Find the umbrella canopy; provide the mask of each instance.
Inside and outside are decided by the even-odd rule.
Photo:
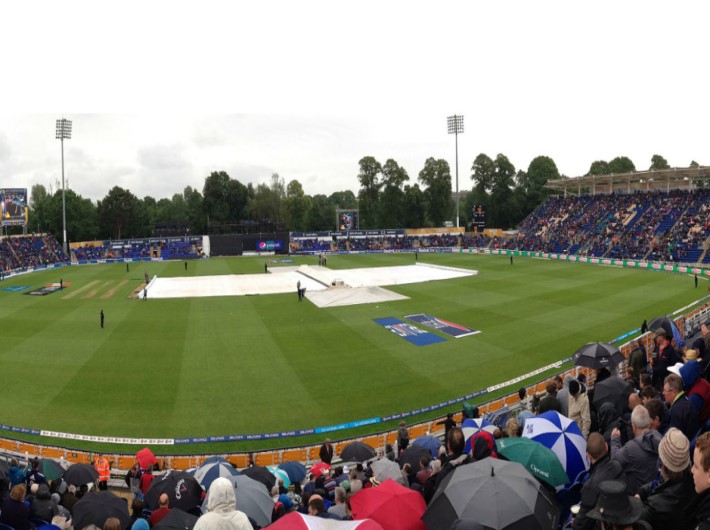
[[[204,490],[207,490],[215,479],[219,477],[231,478],[236,476],[240,473],[230,465],[221,461],[213,461],[213,462],[202,465],[194,471],[193,475],[200,484]]]
[[[496,442],[497,454],[508,460],[522,464],[528,472],[554,488],[567,484],[569,480],[564,468],[557,456],[552,450],[533,440],[522,437],[502,438]]]
[[[330,471],[330,465],[323,462],[318,462],[312,466],[309,472],[309,473],[313,474],[317,477],[329,471]]]
[[[158,508],[160,495],[164,493],[168,494],[170,507],[188,511],[198,506],[201,500],[203,491],[198,481],[189,472],[172,470],[162,477],[156,477],[150,485],[144,496],[144,501],[147,508],[153,510]]]
[[[179,509],[171,509],[163,518],[160,522],[153,527],[154,530],[192,530],[198,519],[198,517]]]
[[[127,528],[130,524],[130,516],[128,510],[128,504],[124,498],[120,497],[109,491],[97,491],[86,494],[74,504],[72,511],[73,517],[73,523],[75,528],[84,528],[92,523],[102,529],[107,519],[114,516],[120,520],[122,528]]]
[[[93,466],[89,464],[77,463],[70,466],[65,470],[62,476],[65,481],[69,484],[77,486],[85,484],[94,483],[98,480],[99,474]]]
[[[684,347],[685,342],[673,320],[666,316],[653,318],[648,326],[650,330],[655,331],[661,328],[666,332],[666,336],[670,339],[675,339],[677,349]]]
[[[372,519],[368,519],[353,521],[341,521],[323,518],[302,514],[298,512],[290,512],[276,521],[267,528],[270,530],[384,530],[382,526]]]
[[[465,452],[471,452],[471,437],[475,434],[482,430],[487,432],[493,435],[497,427],[484,418],[475,418],[477,419],[468,418],[463,421],[461,427],[466,441]]]
[[[583,471],[589,469],[589,464],[586,454],[586,441],[576,423],[555,411],[549,411],[535,417],[527,419],[523,431],[523,436],[537,441],[554,452],[562,464],[571,483]]]
[[[439,454],[439,451],[442,446],[442,442],[435,436],[428,435],[416,438],[411,444],[424,447],[430,451],[432,458],[436,458]]]
[[[591,368],[596,370],[613,367],[625,360],[623,355],[618,348],[609,343],[597,342],[591,342],[578,349],[573,356],[574,365]]]
[[[389,479],[395,480],[397,482],[402,483],[402,475],[400,467],[397,463],[386,458],[383,458],[372,463],[370,466],[373,472],[373,476],[377,481],[381,483]]]
[[[242,474],[234,477],[230,481],[234,488],[237,509],[243,512],[253,519],[259,525],[264,527],[270,523],[274,506],[274,501],[268,493],[266,492],[262,483]],[[202,506],[202,511],[205,512],[207,508],[210,492],[208,490]]]
[[[268,494],[270,494],[273,487],[276,483],[276,477],[270,472],[268,468],[261,466],[253,466],[242,470],[242,474],[259,482],[265,486]]]
[[[268,466],[267,468],[274,476],[277,482],[281,478],[283,481],[283,485],[286,489],[290,486],[291,482],[287,472],[281,469],[277,466]]]
[[[374,449],[369,445],[360,441],[354,441],[345,446],[341,452],[339,457],[345,462],[363,462],[375,457],[376,453]]]
[[[286,472],[289,478],[292,483],[298,483],[302,481],[306,476],[307,470],[305,466],[299,462],[291,461],[282,462],[278,467]]]
[[[0,460],[0,476],[6,476],[6,475],[9,471],[9,466],[7,461],[5,460]]]
[[[399,461],[400,466],[403,467],[405,463],[409,463],[414,473],[420,469],[420,459],[425,456],[431,459],[431,454],[429,450],[422,446],[416,445],[410,445],[400,454]]]
[[[376,487],[361,490],[351,497],[351,503],[354,519],[370,518],[378,522],[384,528],[388,530],[426,530],[425,526],[421,519],[426,507],[425,501],[419,492],[405,487],[390,479]]]
[[[141,468],[146,470],[149,466],[153,466],[158,462],[155,456],[149,448],[145,447],[136,453],[136,457]]]
[[[456,467],[441,483],[425,512],[423,519],[428,530],[449,530],[458,519],[458,528],[467,528],[461,522],[477,522],[486,528],[501,530],[531,530],[556,529],[559,521],[560,509],[552,495],[517,462],[509,462],[491,458],[486,458],[477,462]]]
[[[53,481],[61,477],[64,473],[64,468],[55,460],[47,458],[39,460],[39,470],[45,478],[49,481]]]
[[[597,412],[603,403],[609,402],[614,404],[616,408],[618,416],[622,416],[628,408],[628,399],[633,390],[630,384],[617,377],[613,376],[607,378],[600,382],[595,384],[593,395],[593,404]]]

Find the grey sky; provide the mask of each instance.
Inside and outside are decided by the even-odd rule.
[[[531,159],[541,154],[552,156],[561,172],[571,177],[585,173],[592,161],[628,155],[640,170],[649,167],[652,154],[662,154],[672,166],[686,166],[693,160],[708,166],[709,106],[706,28],[710,8],[703,2],[612,1],[580,2],[377,2],[273,1],[235,6],[227,2],[125,2],[119,7],[84,1],[44,2],[0,8],[0,44],[4,48],[0,106],[0,187],[51,186],[61,178],[60,143],[54,139],[54,120],[63,116],[73,121],[73,138],[65,143],[65,168],[70,187],[85,197],[100,199],[116,184],[140,196],[167,197],[189,185],[201,189],[206,175],[220,169],[243,182],[265,183],[275,171],[287,181],[298,178],[308,195],[357,188],[358,160],[367,155],[398,161],[415,181],[427,157],[446,158],[454,171],[454,138],[446,132],[446,116],[456,113],[465,115],[465,133],[459,137],[459,179],[461,189],[470,189],[470,166],[477,153],[506,154],[517,168],[526,169]]]

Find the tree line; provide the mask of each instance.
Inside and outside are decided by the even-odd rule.
[[[372,156],[365,156],[359,162],[358,182],[360,186],[357,195],[349,190],[339,191],[327,196],[323,194],[307,195],[299,181],[294,179],[287,183],[275,172],[268,184],[246,185],[222,171],[215,171],[206,177],[201,191],[190,186],[169,198],[137,197],[127,189],[114,185],[102,199],[94,202],[69,189],[65,192],[67,232],[69,241],[150,237],[157,226],[184,226],[194,235],[235,231],[237,227],[250,223],[293,231],[323,231],[337,229],[336,209],[360,209],[360,229],[437,227],[455,219],[456,205],[449,163],[444,159],[427,158],[415,181],[411,182],[407,171],[392,158],[381,164]],[[499,153],[494,159],[482,152],[474,160],[470,170],[471,189],[460,193],[460,212],[461,226],[469,225],[473,205],[484,205],[487,210],[487,227],[513,228],[548,197],[550,192],[545,186],[548,181],[567,177],[560,174],[553,159],[547,156],[538,156],[531,161],[526,170],[517,170],[507,156]],[[47,190],[44,185],[38,184],[31,187],[29,206],[28,231],[62,233],[62,193],[60,188]],[[629,158],[620,156],[608,162],[601,160],[592,162],[588,175],[619,173],[637,170]],[[665,169],[670,166],[661,155],[653,155],[651,169]],[[17,233],[20,229],[12,226],[7,233]]]

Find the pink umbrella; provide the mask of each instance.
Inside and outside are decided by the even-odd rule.
[[[399,484],[392,479],[388,479],[379,486],[360,490],[350,499],[354,519],[371,518],[378,522],[384,530],[427,530],[421,518],[426,509],[425,501],[420,493]]]
[[[374,520],[368,519],[352,521],[340,521],[332,519],[326,519],[302,514],[298,512],[290,512],[267,527],[270,530],[384,530],[382,526]]]

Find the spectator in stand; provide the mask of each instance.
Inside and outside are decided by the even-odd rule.
[[[546,388],[547,395],[540,400],[539,413],[541,414],[550,410],[554,410],[561,413],[561,406],[559,402],[556,397],[557,391],[557,386],[556,381],[552,380],[547,383]]]
[[[171,510],[169,506],[169,498],[166,493],[162,493],[159,498],[159,507],[152,512],[150,516],[150,523],[151,527],[152,527],[159,523]]]
[[[574,380],[574,377],[570,374],[566,374],[561,382],[561,388],[558,381],[559,376],[555,379],[558,384],[558,388],[557,392],[556,397],[560,404],[561,410],[560,412],[565,416],[569,417],[568,407],[569,405],[569,395],[570,397],[569,386],[570,382]]]
[[[679,428],[690,440],[694,437],[700,427],[699,416],[697,410],[690,402],[687,396],[682,389],[682,381],[681,377],[675,374],[670,374],[664,379],[663,394],[664,398],[669,407],[669,426]]]
[[[694,487],[694,491],[698,494],[697,497],[689,507],[689,511],[691,514],[690,521],[695,525],[695,528],[702,530],[710,530],[710,433],[704,433],[697,437],[693,458],[692,472]]]
[[[470,456],[465,451],[465,437],[461,428],[457,427],[451,430],[447,439],[447,455],[443,464],[440,472],[433,474],[427,481],[425,487],[425,499],[428,503],[433,496],[443,479],[457,467],[471,462]]]
[[[321,447],[319,452],[319,456],[321,461],[329,465],[331,464],[334,455],[333,453],[333,449],[330,438],[326,438],[325,442]]]
[[[654,478],[658,470],[658,450],[662,437],[656,430],[651,428],[651,420],[647,409],[642,405],[634,408],[630,418],[634,437],[622,447],[621,434],[618,428],[612,430],[610,455],[611,459],[619,462],[627,475],[629,492],[633,494],[637,493],[641,486],[651,482]]]
[[[682,361],[680,357],[671,343],[671,338],[667,337],[664,329],[661,328],[655,331],[654,338],[655,347],[652,354],[654,361],[652,361],[653,367],[653,383],[656,388],[660,390],[663,386],[663,382],[668,372],[668,368]]]
[[[0,512],[0,522],[9,526],[16,530],[32,530],[34,527],[30,520],[31,514],[29,506],[25,503],[26,487],[23,482],[13,486],[9,496],[4,499]]]
[[[194,530],[222,530],[226,529],[235,530],[252,530],[252,526],[247,515],[238,509],[234,488],[228,479],[221,477],[213,481],[210,487],[206,513],[199,517],[194,527]]]
[[[26,481],[26,470],[21,468],[16,458],[10,458],[8,476],[12,487],[19,484],[24,484]],[[25,492],[26,495],[26,489]]]
[[[572,525],[575,530],[591,530],[597,527],[594,520],[588,517],[588,512],[593,509],[597,502],[600,492],[600,484],[607,480],[620,480],[626,484],[627,480],[624,471],[619,463],[610,459],[608,453],[608,447],[601,434],[595,432],[590,434],[587,443],[587,454],[590,464],[590,477],[583,485],[581,491],[580,509]]]
[[[447,413],[446,419],[438,422],[437,421],[436,425],[444,425],[445,432],[444,439],[447,439],[449,431],[454,427],[458,426],[456,422],[453,418],[453,413]]]
[[[406,429],[406,424],[403,420],[399,422],[399,427],[397,435],[397,442],[399,454],[400,454],[408,447],[409,443],[409,432],[407,428]]]
[[[140,487],[141,491],[144,496],[147,491],[155,477],[152,472],[153,470],[153,466],[149,465],[143,472],[141,476],[140,483]]]
[[[342,519],[346,518],[346,507],[345,503],[346,499],[346,494],[345,490],[341,487],[335,487],[335,503],[328,509],[328,513],[334,514]]]
[[[60,514],[57,505],[52,501],[49,486],[45,483],[38,485],[37,492],[30,502],[30,506],[31,516],[46,521],[50,521],[55,516]]]
[[[692,478],[690,473],[689,442],[679,429],[671,428],[666,434],[659,445],[660,469],[661,481],[655,481],[645,485],[639,491],[638,496],[644,504],[641,518],[651,524],[654,529],[686,528],[688,520],[688,506],[695,497]]]
[[[696,359],[690,359],[679,370],[685,390],[691,403],[698,413],[700,425],[704,425],[707,420],[710,419],[710,383],[701,376],[701,365]],[[691,352],[696,353],[695,350],[687,350],[686,355]]]
[[[571,380],[568,384],[568,390],[569,394],[568,401],[568,417],[577,423],[584,437],[587,438],[589,434],[591,425],[590,407],[587,395],[580,392],[580,384],[575,380]]]

